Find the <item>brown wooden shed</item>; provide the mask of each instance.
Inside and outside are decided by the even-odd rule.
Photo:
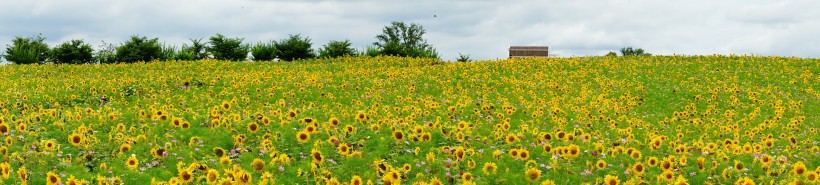
[[[533,57],[548,57],[549,55],[549,47],[547,46],[510,46],[509,51],[509,58]]]

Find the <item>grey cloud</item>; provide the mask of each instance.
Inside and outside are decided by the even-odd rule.
[[[332,40],[350,39],[356,48],[364,48],[375,41],[374,36],[380,33],[383,26],[393,21],[403,21],[422,24],[427,30],[426,40],[437,48],[444,58],[452,60],[460,53],[469,54],[476,59],[506,58],[509,45],[549,45],[553,53],[559,56],[599,55],[627,46],[641,47],[654,54],[699,54],[728,53],[818,57],[820,38],[813,36],[820,31],[820,23],[815,18],[820,16],[813,8],[820,7],[820,2],[812,0],[794,0],[774,1],[762,0],[696,1],[654,0],[624,0],[528,1],[520,0],[498,1],[493,0],[459,1],[422,0],[416,1],[392,0],[381,1],[371,0],[254,0],[246,1],[192,0],[170,1],[160,0],[126,1],[94,0],[82,1],[31,0],[27,1],[0,1],[0,48],[4,47],[15,36],[27,36],[43,32],[51,45],[77,38],[83,39],[96,45],[102,41],[118,43],[135,34],[159,38],[164,42],[172,44],[188,43],[188,38],[206,38],[218,32],[230,37],[242,37],[249,43],[281,39],[290,34],[301,34],[312,39],[316,48]]]

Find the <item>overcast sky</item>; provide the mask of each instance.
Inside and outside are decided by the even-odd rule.
[[[241,37],[250,43],[282,39],[291,34],[301,34],[311,38],[316,49],[331,40],[350,39],[354,47],[363,48],[372,44],[383,27],[393,21],[402,21],[422,24],[427,31],[426,38],[446,60],[455,60],[459,53],[468,54],[474,59],[507,58],[507,48],[511,45],[547,45],[555,56],[602,55],[625,46],[640,47],[653,54],[747,54],[816,57],[820,56],[820,2],[816,0],[687,0],[576,0],[554,1],[488,0],[458,1],[432,0],[246,0],[225,1],[219,0],[90,0],[81,1],[64,0],[0,0],[0,47],[4,51],[14,36],[31,36],[41,32],[50,46],[73,39],[83,39],[96,47],[103,41],[110,43],[120,43],[135,34],[158,38],[163,42],[177,45],[189,42],[187,38],[206,38],[217,33],[232,37]]]

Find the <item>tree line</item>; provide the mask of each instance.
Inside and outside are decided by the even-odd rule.
[[[7,47],[2,57],[15,64],[41,64],[51,62],[57,64],[90,64],[127,63],[152,61],[197,60],[208,58],[223,60],[240,61],[247,59],[258,61],[272,61],[277,59],[281,61],[290,61],[317,58],[331,58],[345,56],[369,56],[386,55],[412,57],[422,57],[439,58],[439,55],[433,46],[429,45],[423,37],[425,30],[421,25],[413,23],[409,25],[403,22],[393,22],[384,27],[381,34],[376,36],[377,41],[373,45],[362,50],[357,50],[351,47],[352,43],[348,40],[333,40],[314,51],[311,38],[297,34],[281,40],[275,41],[261,42],[253,44],[245,43],[243,38],[233,37],[227,37],[218,33],[205,40],[201,39],[189,39],[191,43],[186,43],[178,47],[161,43],[158,38],[149,38],[145,36],[134,35],[124,42],[119,44],[103,43],[96,51],[82,39],[74,39],[57,45],[51,48],[44,42],[46,38],[41,35],[25,37],[16,36]]]

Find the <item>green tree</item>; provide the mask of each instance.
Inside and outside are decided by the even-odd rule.
[[[98,50],[94,53],[93,58],[93,62],[96,63],[103,64],[107,64],[116,63],[117,61],[116,51],[118,47],[114,44],[104,42],[103,40],[101,45],[100,45]]]
[[[275,42],[272,41],[267,43],[260,42],[255,45],[251,48],[251,53],[255,61],[272,61],[275,57],[276,59],[276,53]]]
[[[116,49],[116,55],[119,62],[123,62],[130,63],[141,61],[147,62],[149,61],[162,59],[163,55],[162,45],[158,42],[158,38],[148,39],[147,37],[131,36],[131,38],[122,45]]]
[[[190,39],[192,43],[191,44],[191,45],[184,44],[179,48],[181,49],[177,50],[173,57],[177,60],[184,60],[188,61],[195,60],[199,60],[205,58],[207,55],[206,48],[205,44],[201,42],[201,39]]]
[[[214,36],[210,37],[209,46],[205,49],[212,54],[215,59],[224,60],[239,61],[244,60],[247,56],[249,48],[248,45],[242,44],[244,39],[240,38],[228,38],[219,33]]]
[[[312,48],[312,43],[308,37],[303,38],[298,34],[296,35],[290,35],[289,38],[274,43],[276,51],[276,56],[281,60],[286,61],[290,61],[303,59],[314,58],[315,56],[314,50]]]
[[[84,41],[75,39],[61,44],[57,46],[53,49],[51,53],[55,63],[59,64],[63,63],[68,64],[84,64],[93,62],[93,57],[92,55],[93,51],[92,47],[88,44],[84,43]]]
[[[621,48],[620,51],[623,57],[624,56],[649,56],[652,54],[647,53],[642,49],[640,48],[634,49],[631,47],[624,47],[626,48]]]
[[[413,57],[425,57],[438,58],[438,54],[432,46],[428,44],[423,38],[423,36],[426,32],[422,26],[414,23],[409,25],[409,26],[403,22],[394,21],[390,25],[383,27],[383,33],[375,37],[379,40],[373,44],[381,50],[381,54],[386,55],[391,55]]]
[[[41,35],[29,37],[15,37],[12,41],[12,45],[7,45],[6,52],[4,56],[6,60],[15,64],[25,64],[44,63],[49,57],[49,47],[44,41],[46,38]]]
[[[331,41],[322,48],[319,49],[319,57],[322,58],[332,58],[346,56],[352,56],[356,55],[356,50],[352,48],[351,49],[351,44],[349,40],[345,40],[343,41]]]

